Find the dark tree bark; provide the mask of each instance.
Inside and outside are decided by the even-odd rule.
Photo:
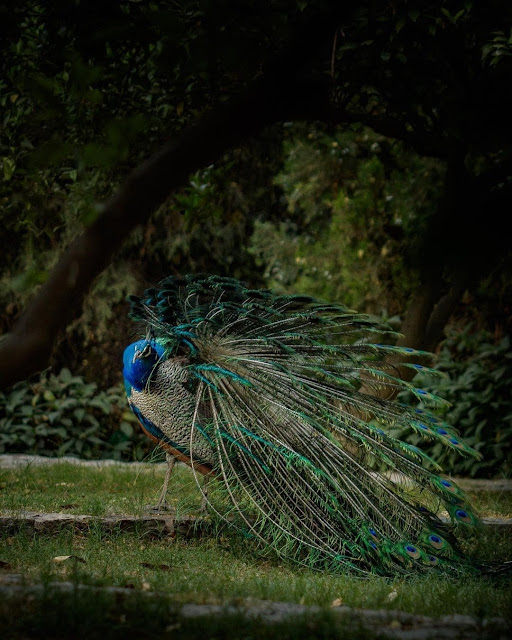
[[[429,350],[435,347],[446,323],[466,285],[489,267],[482,268],[484,261],[494,260],[508,239],[499,223],[501,212],[508,214],[511,188],[496,191],[491,199],[488,194],[501,182],[507,183],[510,167],[508,163],[501,163],[503,175],[473,178],[470,185],[464,165],[465,150],[457,136],[443,135],[435,136],[426,131],[413,131],[394,117],[342,111],[333,108],[329,101],[329,81],[311,83],[301,71],[323,54],[326,71],[331,66],[332,40],[338,24],[349,23],[356,6],[348,3],[332,2],[335,7],[316,15],[304,15],[286,49],[266,66],[261,78],[253,82],[241,96],[225,107],[219,107],[176,139],[170,142],[130,175],[115,197],[106,203],[100,216],[66,251],[13,330],[0,344],[0,389],[23,379],[47,366],[57,336],[79,310],[83,299],[94,279],[107,265],[125,238],[136,225],[143,224],[173,191],[186,184],[190,174],[219,158],[230,147],[255,134],[265,125],[283,120],[315,119],[339,123],[361,122],[381,133],[402,139],[420,153],[446,158],[449,166],[446,197],[424,246],[430,249],[436,246],[436,255],[420,257],[421,264],[434,264],[435,268],[423,274],[423,283],[411,303],[403,324],[404,344]],[[452,290],[443,293],[442,280],[449,273],[455,274]]]
[[[12,331],[0,344],[0,389],[25,378],[47,366],[57,336],[78,311],[85,295],[95,278],[106,267],[124,239],[136,225],[143,224],[173,191],[186,184],[190,174],[217,159],[232,146],[256,133],[265,125],[286,119],[301,118],[309,108],[311,99],[327,100],[327,89],[324,96],[315,95],[318,85],[313,90],[300,81],[299,75],[303,67],[328,48],[334,25],[350,17],[352,5],[333,3],[336,7],[317,15],[304,15],[287,48],[266,66],[263,77],[252,83],[241,97],[224,107],[218,108],[185,132],[176,140],[169,143],[142,165],[132,172],[117,194],[106,204],[96,221],[69,246],[43,286],[39,290]]]

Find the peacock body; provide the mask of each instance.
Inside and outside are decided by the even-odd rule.
[[[451,427],[430,412],[414,408],[394,400],[397,391],[406,389],[435,408],[443,400],[396,377],[397,359],[413,369],[432,371],[408,358],[425,358],[425,352],[375,342],[393,333],[368,317],[339,305],[325,304],[307,296],[279,295],[271,291],[250,289],[235,279],[191,274],[183,278],[170,277],[131,301],[131,317],[142,324],[146,336],[127,347],[124,354],[124,377],[128,399],[145,432],[175,457],[191,466],[195,473],[217,477],[230,500],[230,520],[235,512],[247,533],[282,556],[311,567],[339,572],[391,574],[422,570],[455,571],[479,566],[461,552],[458,539],[479,524],[462,491],[419,449],[391,435],[390,430],[406,428],[466,455],[476,456]],[[448,514],[444,520],[437,515],[443,510]]]

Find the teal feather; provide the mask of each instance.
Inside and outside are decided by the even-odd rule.
[[[426,352],[373,341],[375,336],[388,341],[397,337],[388,327],[340,305],[322,303],[308,296],[280,295],[268,290],[254,290],[233,279],[216,276],[193,275],[182,278],[169,277],[139,297],[131,297],[131,317],[141,324],[146,340],[162,353],[147,382],[128,398],[137,414],[152,422],[169,441],[180,445],[176,455],[202,473],[213,473],[231,505],[225,509],[231,523],[235,512],[247,537],[295,562],[319,569],[365,575],[439,570],[451,572],[475,569],[482,566],[459,551],[458,536],[467,527],[477,530],[478,520],[460,488],[440,473],[440,465],[416,447],[391,435],[404,429],[475,458],[478,454],[462,442],[455,430],[428,410],[419,410],[386,397],[406,389],[434,409],[445,401],[397,377],[397,357],[407,366],[437,376],[434,370],[406,359],[431,357]],[[142,366],[125,357],[125,377],[133,381]],[[437,514],[444,510],[450,515],[446,523]]]

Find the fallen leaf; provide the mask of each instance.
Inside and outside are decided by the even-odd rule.
[[[333,600],[331,604],[331,607],[338,607],[342,605],[343,604],[343,600],[340,598],[336,598],[338,599]]]
[[[53,561],[59,563],[59,562],[63,562],[69,559],[72,556],[66,555],[62,555],[64,556],[57,556],[53,558]]]
[[[388,594],[387,599],[388,601],[392,601],[396,599],[398,595],[397,591],[395,589]]]
[[[53,562],[59,563],[64,562],[68,560],[74,560],[85,564],[86,562],[85,560],[75,555],[64,555],[60,556],[57,556],[53,558]]]
[[[142,586],[141,587],[142,591],[149,591],[150,589],[150,583],[146,582],[142,582]]]

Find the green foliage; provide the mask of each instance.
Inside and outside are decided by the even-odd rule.
[[[402,145],[366,129],[339,129],[328,133],[316,127],[291,127],[285,150],[285,168],[276,176],[276,183],[283,189],[288,211],[288,221],[262,221],[256,224],[251,249],[265,268],[265,275],[273,285],[314,295],[322,299],[341,301],[351,307],[377,314],[387,307],[392,315],[401,312],[417,283],[417,240],[427,226],[437,199],[444,170],[442,163],[418,155],[405,149]]]
[[[4,114],[0,138],[0,152],[5,180],[0,185],[0,197],[3,202],[0,272],[0,304],[7,309],[0,331],[6,331],[39,284],[43,282],[61,252],[97,214],[97,202],[110,196],[122,175],[142,157],[156,137],[153,122],[158,107],[148,98],[154,95],[156,45],[132,41],[132,48],[119,32],[116,36],[116,50],[113,54],[113,31],[108,46],[98,49],[94,33],[99,22],[94,23],[99,7],[90,6],[90,15],[83,15],[84,6],[77,2],[72,8],[57,4],[51,11],[39,3],[25,2],[17,5],[13,16],[5,16],[11,35],[2,42],[3,72],[0,87],[0,104]],[[134,278],[121,258],[109,270],[107,287],[103,278],[98,282],[85,304],[83,316],[68,335],[71,342],[86,341],[93,329],[96,337],[103,337],[112,307],[133,290]],[[124,16],[128,20],[141,10],[130,3],[120,11],[105,11],[101,23],[106,30]],[[63,20],[67,11],[76,12],[77,19]],[[126,77],[124,85],[118,82],[119,73]]]
[[[98,391],[95,383],[86,384],[80,376],[72,376],[68,369],[62,369],[59,374],[43,373],[37,382],[26,382],[17,384],[7,393],[0,393],[0,453],[26,453],[53,456],[69,455],[87,459],[109,458],[118,459],[141,459],[150,447],[150,443],[140,430],[136,419],[128,408],[123,388],[119,385],[104,391]]]
[[[481,461],[461,457],[454,452],[446,453],[440,443],[429,447],[424,442],[420,446],[432,457],[439,460],[450,473],[478,477],[512,476],[512,398],[510,392],[512,385],[512,350],[509,336],[496,340],[487,330],[476,330],[471,324],[458,331],[452,331],[442,345],[436,367],[449,374],[442,378],[428,379],[419,375],[413,380],[416,385],[431,391],[449,401],[452,406],[444,410],[443,418],[460,432],[466,442],[483,456]],[[409,440],[414,444],[419,444],[419,437],[409,436]]]
[[[502,31],[494,32],[493,37],[487,44],[482,47],[482,60],[488,62],[491,67],[493,67],[502,62],[506,61],[510,62],[509,58],[512,56],[512,28],[511,28],[508,36]]]
[[[132,168],[209,108],[235,91],[260,70],[260,29],[244,16],[247,8],[231,2],[209,3],[130,2],[108,8],[96,2],[56,3],[51,7],[25,0],[1,17],[8,35],[0,44],[1,57],[0,104],[3,113],[0,134],[0,201],[2,205],[2,230],[0,234],[0,309],[0,333],[8,332],[40,284],[44,282],[62,251],[99,215],[99,203],[108,199]],[[97,280],[84,303],[83,312],[68,330],[50,364],[57,370],[64,365],[107,387],[119,379],[118,365],[106,363],[105,352],[117,364],[122,343],[129,341],[128,323],[112,323],[113,318],[126,315],[125,296],[173,271],[208,271],[248,277],[254,266],[246,250],[254,213],[271,209],[273,197],[272,178],[280,156],[280,135],[264,135],[245,148],[233,151],[221,160],[222,167],[208,167],[191,178],[189,186],[162,207],[144,229],[136,229],[107,270]],[[286,34],[282,30],[290,15],[299,11],[291,0],[289,10],[276,17],[269,7],[263,11],[270,28],[264,39],[279,41]]]

